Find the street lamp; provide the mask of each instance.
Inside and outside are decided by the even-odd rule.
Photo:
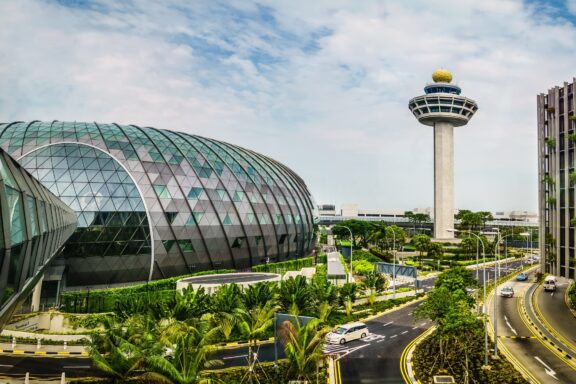
[[[396,262],[395,243],[395,232],[393,228],[391,228],[392,233],[393,237],[393,247],[392,251],[393,255],[393,298],[396,298]]]
[[[483,303],[484,325],[485,352],[485,366],[489,365],[488,364],[488,339],[486,311],[486,297],[487,293],[486,284],[486,259],[484,243],[480,237],[476,234],[470,231],[468,231],[469,234],[475,236],[477,239],[477,261],[476,265],[477,277],[478,280],[478,243],[482,244],[483,266]],[[456,233],[461,231],[454,229],[448,229],[447,231]]]
[[[500,272],[499,243],[506,238],[516,234],[512,233],[504,236],[500,236],[500,232],[497,232],[498,239],[495,245],[495,251],[497,260],[497,264],[495,269],[494,286],[494,306],[493,310],[494,314],[494,348],[495,356],[498,357],[498,353],[497,344],[498,340],[497,325],[497,283]],[[528,233],[520,233],[519,236],[528,236]]]
[[[350,235],[350,272],[348,276],[347,274],[347,282],[350,282],[350,278],[352,275],[353,271],[352,267],[353,249],[353,237],[351,229],[348,227],[340,224],[336,224],[335,227],[340,227],[345,228],[349,231]]]

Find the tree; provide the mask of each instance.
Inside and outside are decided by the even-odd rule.
[[[371,232],[367,240],[373,243],[381,250],[385,249],[386,239],[386,229],[387,225],[382,222],[380,223],[375,223]]]
[[[328,332],[330,328],[326,327],[322,327],[319,320],[313,319],[303,325],[300,324],[297,317],[295,323],[287,320],[282,323],[279,335],[285,346],[285,353],[288,360],[287,380],[293,380],[313,382],[318,372],[318,364],[324,358],[323,348],[325,341],[325,336]]]
[[[221,360],[209,359],[209,355],[217,349],[212,343],[219,329],[211,326],[210,322],[201,320],[190,323],[177,320],[173,320],[166,325],[160,334],[160,341],[173,351],[170,357],[155,355],[147,357],[146,366],[154,373],[146,375],[149,381],[182,384],[206,383],[210,381],[200,378],[200,370],[216,367],[223,364]]]
[[[340,287],[339,292],[339,297],[340,305],[344,305],[348,317],[350,316],[352,311],[352,305],[355,301],[358,287],[356,283],[346,283]]]
[[[478,282],[474,277],[472,271],[463,267],[458,266],[451,268],[445,272],[441,273],[437,278],[435,282],[435,288],[445,287],[451,292],[462,291],[460,292],[466,293],[466,288],[478,287]]]
[[[480,246],[477,242],[477,238],[470,236],[468,236],[463,238],[461,243],[460,246],[461,247],[463,252],[467,254],[471,254],[475,252],[477,249],[477,245]]]
[[[275,304],[271,302],[267,302],[262,306],[258,306],[248,310],[244,308],[240,308],[236,310],[236,315],[238,316],[239,328],[245,337],[249,340],[248,360],[248,364],[251,368],[254,363],[254,350],[257,350],[258,346],[258,338],[266,333],[273,324],[275,314],[279,307]]]
[[[296,276],[282,281],[280,285],[279,296],[282,309],[287,312],[294,315],[309,312],[312,307],[311,294],[306,278],[303,276]]]
[[[137,345],[129,341],[131,329],[128,328],[114,316],[109,316],[104,318],[101,324],[104,328],[104,332],[95,332],[92,336],[92,342],[89,348],[89,353],[95,367],[99,369],[112,379],[114,383],[126,382],[129,378],[136,375],[138,370],[143,366],[145,355]]]
[[[431,240],[429,236],[425,234],[416,234],[412,239],[412,243],[417,251],[420,253],[420,258],[422,255],[422,253],[427,251],[431,243]]]
[[[393,225],[386,227],[386,238],[387,246],[391,249],[396,245],[396,249],[404,244],[406,237],[406,233],[403,228],[396,225]]]
[[[380,273],[372,273],[366,277],[363,283],[364,289],[369,291],[368,301],[370,305],[374,304],[377,293],[384,291],[388,284],[386,278]]]
[[[236,284],[227,284],[220,287],[211,297],[211,305],[214,316],[214,323],[219,326],[221,333],[225,340],[229,340],[230,337],[236,325],[237,321],[235,316],[233,316],[233,312],[241,305],[241,292],[239,288]]]
[[[349,228],[352,232],[353,238],[352,243],[355,248],[357,245],[357,239],[359,239],[360,243],[363,247],[366,247],[368,242],[368,238],[372,230],[373,226],[371,223],[365,221],[352,219],[353,220],[346,220],[340,223],[340,225],[334,225],[332,228],[332,233],[340,238],[349,238],[349,232],[344,226]]]
[[[169,306],[170,313],[170,317],[183,321],[192,318],[197,318],[210,311],[210,297],[205,292],[203,286],[196,290],[195,291],[191,285],[182,290],[181,292],[177,292]]]
[[[258,307],[263,307],[267,303],[276,304],[278,295],[276,285],[273,285],[263,282],[251,285],[246,288],[241,292],[241,296],[242,306],[248,311]]]
[[[433,242],[431,242],[428,247],[427,252],[427,256],[437,259],[442,259],[444,253],[444,249],[441,243]]]

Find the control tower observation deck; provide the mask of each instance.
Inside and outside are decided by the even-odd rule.
[[[454,238],[454,234],[448,230],[454,228],[454,191],[453,128],[466,125],[478,109],[477,103],[473,100],[462,96],[460,87],[451,83],[452,79],[452,73],[445,69],[438,69],[431,74],[434,83],[426,85],[424,89],[425,94],[414,98],[409,101],[409,108],[421,124],[434,127],[434,238],[440,240],[449,240]]]

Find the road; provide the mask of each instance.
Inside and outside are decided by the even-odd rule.
[[[497,313],[496,327],[500,345],[504,344],[505,350],[500,352],[509,351],[513,358],[530,372],[535,380],[542,383],[576,383],[576,371],[557,355],[548,347],[539,341],[526,319],[522,314],[523,301],[532,285],[533,273],[530,273],[528,281],[520,282],[514,280],[503,284],[498,287],[498,294],[503,286],[510,286],[515,290],[513,298],[504,298],[496,295]],[[492,324],[494,324],[493,299],[493,294],[488,301],[488,308]]]
[[[373,336],[362,341],[357,341],[346,344],[345,349],[340,352],[344,354],[340,361],[340,367],[343,384],[396,383],[404,383],[400,370],[400,356],[408,344],[432,325],[431,322],[423,320],[415,322],[412,316],[412,312],[419,303],[415,303],[396,311],[382,316],[366,323]],[[500,266],[500,275],[508,274],[518,269],[524,264],[520,261],[513,261]],[[495,266],[488,266],[486,270],[486,278],[490,281],[494,279]],[[433,288],[435,278],[431,278],[424,281],[424,287]],[[478,275],[481,285],[483,281],[483,269],[479,269]],[[338,351],[339,346],[329,346],[331,350]]]
[[[533,302],[536,311],[547,328],[555,331],[559,336],[561,340],[571,352],[573,356],[576,355],[576,319],[569,309],[565,300],[565,295],[568,288],[568,280],[560,278],[558,282],[556,291],[550,292],[545,292],[541,286],[535,289]]]
[[[101,372],[93,367],[91,360],[88,358],[75,358],[53,357],[49,358],[13,355],[0,355],[0,376],[22,376],[29,372],[31,376],[38,377],[51,377],[60,376],[62,372],[65,372],[67,377],[101,376]]]

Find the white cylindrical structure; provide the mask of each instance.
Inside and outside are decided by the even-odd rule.
[[[449,122],[436,122],[434,125],[434,224],[434,239],[450,239],[454,237],[453,233],[446,230],[454,228],[454,209],[453,205],[454,197],[453,187],[454,179],[453,131],[455,127]]]
[[[454,228],[454,168],[453,135],[454,127],[465,126],[478,109],[476,102],[461,95],[461,87],[451,84],[452,74],[443,68],[434,72],[432,76],[434,83],[426,85],[424,89],[426,94],[412,98],[409,102],[409,108],[421,124],[434,127],[434,239],[439,240],[449,240],[454,239],[454,233],[447,230]]]

